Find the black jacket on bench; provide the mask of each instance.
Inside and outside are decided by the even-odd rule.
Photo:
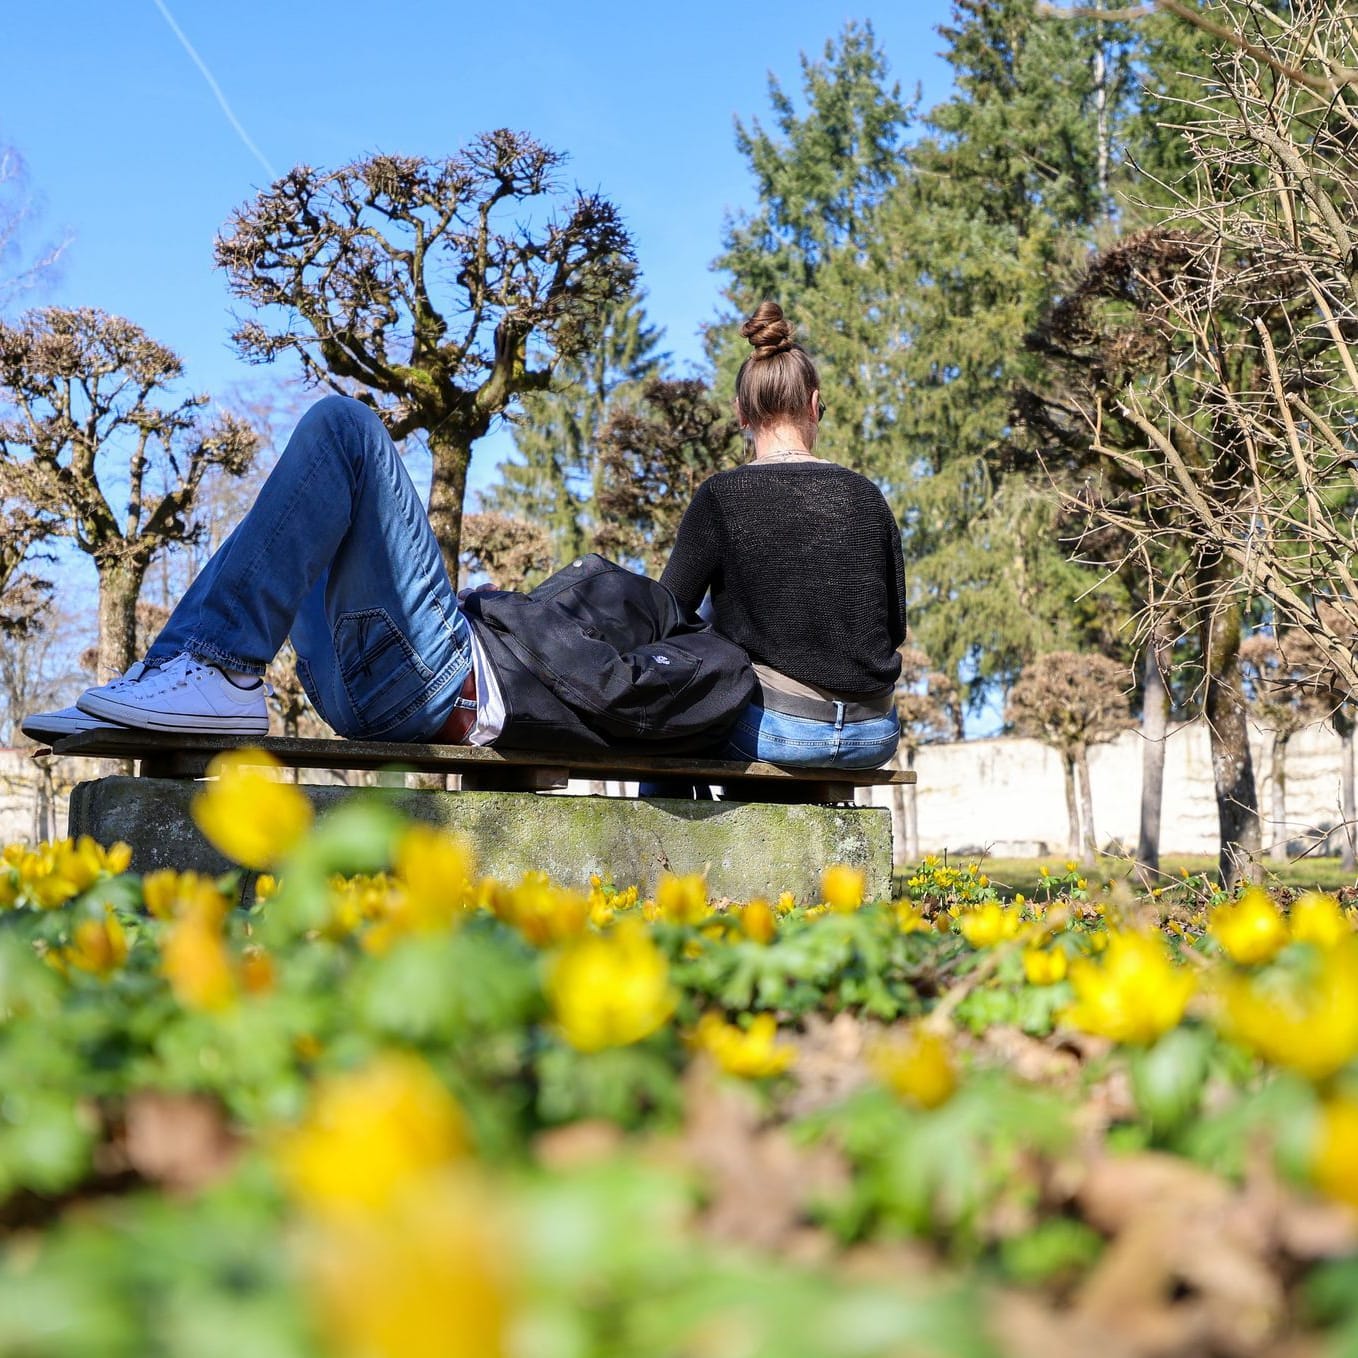
[[[470,595],[462,606],[500,680],[507,720],[495,747],[569,753],[611,748],[643,749],[651,753],[706,752],[720,748],[724,734],[758,690],[746,653],[684,609],[670,590],[592,553],[563,568],[530,593],[482,592]]]

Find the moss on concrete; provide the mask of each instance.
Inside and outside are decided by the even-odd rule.
[[[821,871],[832,862],[848,863],[866,870],[870,896],[885,896],[890,890],[891,846],[889,812],[881,808],[720,803],[494,792],[429,792],[377,788],[364,793],[394,802],[405,814],[459,831],[475,845],[480,871],[511,881],[529,869],[541,869],[562,884],[585,886],[594,872],[623,887],[634,883],[649,893],[662,871],[685,873],[707,871],[712,894],[742,899],[789,890],[803,903],[817,898]],[[104,843],[119,839],[133,845],[133,868],[142,872],[164,866],[219,872],[230,866],[202,839],[188,812],[195,785],[185,781],[114,777],[78,785],[71,802],[71,833],[88,833]],[[307,786],[303,789],[320,812],[352,793],[342,788]]]

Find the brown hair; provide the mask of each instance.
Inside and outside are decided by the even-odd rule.
[[[794,340],[794,329],[777,303],[765,300],[741,327],[740,332],[752,345],[754,351],[742,364],[736,378],[736,399],[741,416],[755,431],[784,419],[794,425],[809,447],[814,443],[818,429],[809,409],[812,391],[819,390],[819,377],[814,363],[804,348]]]

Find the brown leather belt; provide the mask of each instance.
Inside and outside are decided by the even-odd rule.
[[[477,688],[474,667],[469,672],[458,694],[452,711],[434,738],[434,743],[453,744],[464,744],[476,721],[477,713]]]

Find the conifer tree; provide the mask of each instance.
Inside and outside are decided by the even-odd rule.
[[[656,351],[664,331],[646,322],[643,293],[634,293],[603,312],[598,343],[559,364],[551,390],[526,396],[512,426],[517,459],[499,464],[499,481],[484,498],[488,509],[538,524],[550,535],[554,562],[561,566],[586,549],[600,526],[596,504],[601,484],[599,436],[617,399],[636,398],[646,380],[657,375],[667,356]]]

